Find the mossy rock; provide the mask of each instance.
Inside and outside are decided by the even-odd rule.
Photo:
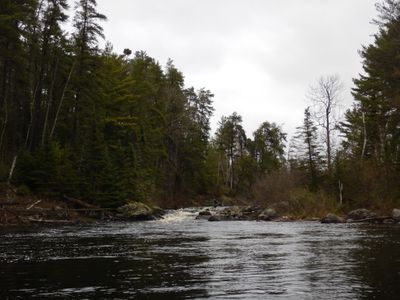
[[[123,206],[118,208],[118,212],[120,213],[122,218],[129,220],[135,221],[144,220],[153,220],[157,219],[162,216],[163,212],[162,208],[157,207],[153,207],[148,205],[141,202],[140,202],[133,201],[128,203]]]

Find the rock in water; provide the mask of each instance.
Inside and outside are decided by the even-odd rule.
[[[208,220],[212,214],[211,213],[209,209],[205,209],[205,210],[199,212],[197,216],[196,215],[196,219],[199,219]]]
[[[351,211],[348,215],[348,219],[353,220],[360,220],[372,218],[377,217],[377,214],[368,210],[369,209],[358,209]]]
[[[221,218],[217,216],[213,215],[207,219],[209,220],[207,221],[213,222],[217,221],[221,221]]]
[[[329,224],[330,223],[344,223],[344,219],[332,213],[330,213],[325,216],[325,217],[321,219],[321,223]]]
[[[272,220],[278,217],[278,215],[274,208],[267,208],[260,213],[258,217],[259,220],[268,221]]]
[[[232,206],[226,208],[221,211],[216,212],[216,217],[217,215],[220,220],[238,220],[242,219],[243,215],[242,210],[240,207],[236,206]]]
[[[120,212],[122,217],[126,219],[134,221],[143,220],[153,220],[161,216],[163,211],[159,208],[155,207],[150,207],[150,206],[140,202],[132,201],[134,202],[130,202],[119,208],[118,207],[118,212]]]
[[[241,215],[239,218],[239,219],[250,220],[257,220],[258,217],[262,211],[262,208],[258,206],[248,206],[241,209]]]
[[[201,216],[206,216],[206,215],[210,216],[211,214],[211,213],[209,209],[205,209],[205,210],[199,212],[198,215]]]
[[[400,222],[400,209],[393,209],[392,213],[392,217],[395,221]]]

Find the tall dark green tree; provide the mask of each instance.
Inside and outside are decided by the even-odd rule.
[[[230,188],[230,190],[234,190],[236,185],[237,178],[236,177],[236,170],[235,166],[238,158],[243,157],[246,153],[246,140],[247,140],[245,132],[242,126],[242,117],[235,112],[233,114],[227,117],[222,117],[216,133],[216,142],[220,155],[219,163],[218,178],[223,179],[224,184]]]
[[[315,192],[318,188],[319,175],[322,164],[322,158],[320,152],[320,147],[318,142],[318,138],[317,127],[314,123],[309,108],[305,108],[304,114],[303,125],[297,128],[297,134],[295,138],[298,140],[297,150],[299,154],[297,158],[300,164],[306,170],[308,177],[309,188]]]
[[[208,156],[210,132],[210,118],[213,112],[212,101],[213,95],[209,90],[201,89],[196,92],[193,87],[185,90],[186,102],[186,124],[184,140],[182,177],[184,184],[184,188],[185,192],[193,194],[203,193],[203,194],[208,192],[210,184],[208,178],[209,174],[207,171],[206,161]]]
[[[400,166],[400,74],[400,59],[398,53],[400,45],[400,18],[398,1],[386,0],[377,5],[380,16],[376,23],[380,26],[373,43],[363,48],[361,52],[363,63],[364,74],[360,74],[354,81],[353,95],[356,102],[351,110],[346,112],[346,121],[341,125],[346,138],[343,144],[349,157],[349,164],[356,165],[361,174],[376,174],[374,180],[364,184],[370,187],[375,186],[379,198],[396,198],[399,193],[398,185]]]
[[[64,11],[68,8],[67,0],[48,0],[42,2],[38,13],[40,17],[38,21],[38,25],[35,29],[34,38],[32,48],[38,47],[37,54],[33,62],[34,77],[33,78],[33,92],[32,96],[30,120],[28,127],[27,138],[26,142],[30,149],[34,149],[39,145],[43,145],[47,137],[50,114],[53,109],[54,100],[59,83],[60,65],[63,58],[62,54],[65,43],[65,38],[61,26],[68,18]]]
[[[399,110],[400,104],[399,98],[400,90],[400,72],[397,71],[400,67],[400,61],[397,53],[400,45],[400,37],[398,33],[400,28],[400,17],[398,13],[398,1],[385,1],[385,3],[378,6],[381,13],[381,24],[379,32],[375,37],[375,42],[367,47],[364,47],[361,53],[365,74],[354,80],[355,86],[353,90],[353,94],[357,103],[354,110],[347,113],[347,121],[355,127],[362,128],[359,132],[362,138],[348,136],[349,140],[358,139],[358,148],[365,149],[360,151],[364,156],[371,157],[380,163],[393,166],[398,164],[400,136],[399,128],[400,122],[400,114]]]
[[[96,10],[97,0],[81,0],[76,2],[74,21],[74,26],[75,30],[74,37],[74,53],[75,59],[73,63],[76,69],[73,79],[73,92],[70,106],[72,126],[72,140],[78,148],[84,139],[86,134],[90,131],[91,124],[100,112],[101,107],[96,100],[102,96],[97,93],[100,84],[98,78],[99,59],[98,38],[104,38],[103,30],[99,22],[107,20],[105,16]]]
[[[286,134],[282,132],[279,126],[278,127],[275,123],[265,122],[254,132],[254,156],[257,163],[258,172],[260,175],[264,175],[278,169],[283,166],[284,160],[284,150],[285,146],[284,143],[286,140]]]
[[[29,67],[31,63],[32,57],[29,52],[30,47],[34,30],[37,25],[38,19],[37,13],[39,2],[34,0],[28,1],[12,1],[6,0],[0,2],[0,157],[0,161],[4,163],[11,161],[25,141],[27,123],[29,118],[30,105],[33,91],[31,87],[31,73]]]

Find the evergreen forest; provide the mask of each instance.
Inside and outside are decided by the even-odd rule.
[[[354,74],[352,93],[354,100],[352,107],[340,115],[340,97],[344,93],[339,75],[327,75],[312,83],[307,95],[310,105],[304,108],[304,120],[293,137],[289,137],[278,124],[265,120],[252,135],[245,132],[240,111],[222,117],[215,132],[211,132],[214,94],[205,87],[186,87],[183,73],[169,60],[164,66],[144,51],[127,49],[117,54],[110,43],[100,46],[105,38],[101,24],[108,18],[97,10],[96,0],[76,0],[73,15],[68,15],[68,0],[0,0],[0,191],[14,190],[17,195],[59,198],[65,195],[108,208],[118,207],[130,201],[150,201],[164,207],[191,205],[193,200],[228,198],[261,205],[284,200],[301,210],[322,211],[328,208],[355,207],[382,208],[400,205],[400,1],[387,0],[377,5],[379,16],[375,22],[377,30],[372,44],[363,46],[361,52],[363,74]],[[72,24],[73,28],[67,31],[66,23]]]

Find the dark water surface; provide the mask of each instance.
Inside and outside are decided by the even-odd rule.
[[[194,220],[194,213],[186,210],[169,214],[165,220],[137,223],[120,223],[28,229],[0,229],[0,299],[198,299],[202,298],[223,299],[400,299],[400,225],[379,225],[321,224],[312,222],[296,223],[250,222],[211,222]]]

